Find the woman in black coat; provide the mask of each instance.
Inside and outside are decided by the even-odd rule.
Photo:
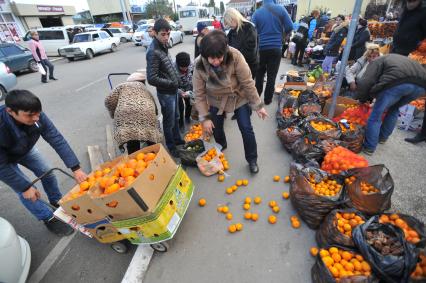
[[[353,60],[355,61],[362,57],[366,50],[366,43],[371,40],[370,39],[370,32],[367,25],[368,24],[366,19],[360,18],[358,24],[353,40],[353,41],[349,57],[349,60]]]
[[[247,20],[241,15],[239,11],[233,8],[228,8],[224,14],[224,21],[226,26],[231,28],[227,36],[229,46],[233,47],[237,49],[241,52],[245,59],[251,71],[252,77],[254,80],[259,62],[258,49],[258,43],[257,32],[253,24]]]

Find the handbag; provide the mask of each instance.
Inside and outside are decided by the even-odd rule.
[[[46,71],[43,67],[41,63],[37,63],[38,71],[40,73],[43,75],[46,75]]]

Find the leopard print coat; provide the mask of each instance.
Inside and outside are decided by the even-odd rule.
[[[114,120],[114,138],[119,146],[131,140],[149,141],[153,143],[161,143],[163,140],[163,136],[159,128],[156,113],[156,106],[155,101],[151,94],[143,83],[139,82],[126,82],[116,86],[111,93],[105,100],[105,105],[108,110],[110,115]]]

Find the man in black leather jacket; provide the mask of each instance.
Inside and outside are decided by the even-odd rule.
[[[146,57],[147,63],[147,77],[148,83],[156,87],[157,91],[157,96],[161,106],[161,110],[163,117],[163,129],[167,147],[172,155],[176,157],[178,156],[176,148],[176,145],[184,144],[180,134],[178,124],[179,120],[178,101],[178,85],[179,81],[177,71],[169,54],[168,53],[169,44],[168,44],[171,28],[170,24],[164,19],[158,19],[154,25],[154,37],[152,42],[147,51]]]

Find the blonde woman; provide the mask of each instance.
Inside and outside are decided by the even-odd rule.
[[[241,15],[239,11],[233,8],[228,8],[224,14],[224,22],[226,26],[230,28],[230,30],[227,36],[229,46],[233,47],[240,51],[245,59],[250,69],[253,80],[256,75],[257,68],[259,63],[258,50],[257,32],[255,28],[252,23],[247,20]]]
[[[347,66],[345,71],[345,75],[346,81],[349,86],[351,91],[357,91],[357,85],[356,83],[358,79],[362,77],[366,70],[369,63],[375,59],[380,56],[379,45],[370,43],[366,43],[366,50],[363,56],[356,61],[351,67]]]

